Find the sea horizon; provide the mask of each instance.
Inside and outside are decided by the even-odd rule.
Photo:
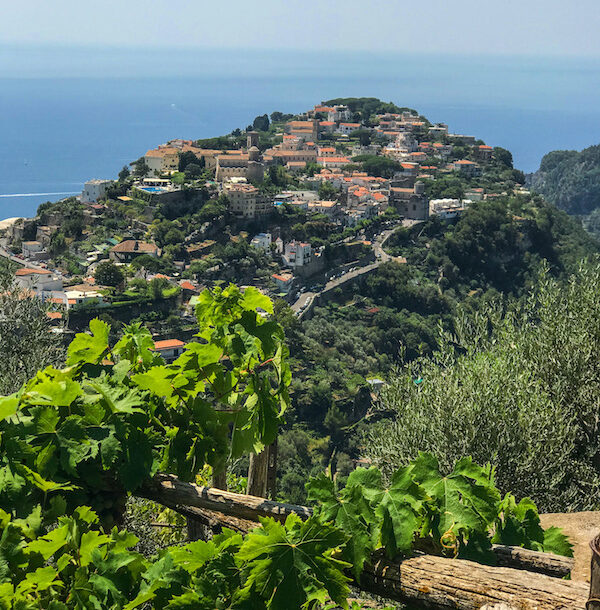
[[[448,123],[451,132],[473,135],[493,146],[502,146],[512,151],[516,167],[527,172],[536,170],[543,155],[555,149],[579,149],[600,142],[600,92],[597,87],[599,68],[594,58],[482,56],[475,58],[448,55],[348,52],[332,52],[319,63],[314,62],[319,52],[212,50],[81,49],[4,45],[0,47],[6,61],[0,62],[0,132],[0,218],[34,215],[39,203],[77,193],[88,178],[114,178],[120,169],[155,146],[175,137],[196,139],[224,134],[252,123],[254,116],[275,111],[299,113],[324,100],[336,97],[376,97],[414,108],[432,121]]]

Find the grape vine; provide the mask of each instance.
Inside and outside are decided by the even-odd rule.
[[[558,530],[541,530],[535,505],[526,499],[518,503],[508,494],[503,500],[494,485],[492,469],[477,466],[468,458],[461,460],[450,475],[442,476],[432,455],[425,454],[395,474],[387,486],[377,468],[355,470],[341,490],[324,474],[308,482],[309,497],[316,507],[314,515],[305,521],[292,514],[283,524],[268,518],[245,536],[227,530],[210,540],[167,548],[150,560],[132,550],[138,539],[119,528],[127,498],[158,472],[170,472],[190,482],[206,464],[218,469],[231,459],[251,450],[257,452],[274,440],[289,403],[288,389],[291,379],[283,331],[272,318],[272,302],[253,288],[230,287],[202,292],[196,312],[200,331],[175,362],[167,365],[153,350],[152,336],[140,325],[129,325],[116,345],[109,345],[109,325],[93,319],[89,333],[78,334],[69,347],[66,367],[41,370],[15,394],[0,398],[0,610],[71,609],[115,610],[140,608],[233,609],[348,608],[349,582],[358,578],[371,553],[381,547],[391,558],[417,549],[493,563],[492,541],[569,554],[570,545]]]

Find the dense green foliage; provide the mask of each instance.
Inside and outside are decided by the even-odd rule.
[[[111,261],[101,261],[96,268],[94,275],[96,282],[100,285],[116,287],[123,284],[125,276],[121,269]]]
[[[437,351],[429,358],[416,359],[391,375],[381,400],[382,408],[393,416],[367,430],[366,452],[391,471],[415,456],[418,449],[432,452],[440,461],[443,471],[448,471],[456,459],[467,454],[480,462],[489,461],[495,466],[499,489],[513,491],[519,496],[530,495],[544,511],[584,510],[597,508],[600,488],[598,433],[600,387],[597,374],[600,345],[600,321],[597,314],[600,303],[600,265],[591,263],[585,265],[565,283],[551,278],[548,272],[543,272],[535,290],[525,298],[506,307],[490,304],[487,309],[470,315],[460,310],[454,325],[454,332],[442,334]]]
[[[289,339],[294,380],[292,386],[292,408],[285,433],[286,443],[295,446],[307,442],[308,448],[296,449],[301,458],[282,457],[279,466],[281,497],[302,503],[305,498],[297,483],[330,463],[344,477],[352,468],[351,459],[359,458],[365,451],[357,439],[357,433],[371,426],[370,398],[365,378],[387,379],[397,364],[430,355],[436,350],[440,323],[445,330],[453,330],[455,312],[460,308],[470,313],[489,310],[490,303],[504,294],[521,299],[536,281],[541,268],[547,264],[551,275],[563,279],[576,270],[580,260],[598,252],[597,244],[567,215],[537,198],[517,197],[491,200],[475,204],[457,221],[440,221],[434,218],[410,229],[398,229],[386,243],[388,253],[408,258],[406,264],[390,261],[341,291],[331,294],[332,300],[317,307],[312,318],[299,324],[293,317],[279,313]],[[471,454],[481,461],[490,460],[466,449],[452,457]],[[522,496],[530,493],[524,488],[516,488]],[[413,439],[413,448],[419,448],[418,442]]]
[[[399,107],[395,104],[391,102],[383,102],[377,98],[369,97],[362,97],[358,98],[352,97],[346,98],[336,98],[324,102],[324,104],[329,106],[338,105],[346,105],[356,115],[355,118],[359,118],[364,121],[368,121],[372,115],[387,113],[400,113],[405,111],[417,115],[416,111],[406,107]]]
[[[535,504],[526,497],[517,505],[513,495],[507,494],[503,501],[494,482],[494,472],[489,465],[483,468],[474,464],[470,458],[460,459],[449,474],[441,474],[436,458],[430,454],[420,452],[415,460],[392,474],[389,484],[384,484],[381,473],[375,468],[366,469],[360,468],[351,473],[343,489],[338,490],[332,480],[323,475],[310,480],[307,485],[309,500],[317,506],[317,514],[336,525],[352,536],[343,549],[342,557],[353,566],[354,574],[358,578],[365,562],[376,548],[384,548],[390,559],[418,548],[441,555],[456,556],[494,565],[497,559],[491,550],[492,541],[501,544],[516,544],[535,550],[572,555],[572,550],[566,538],[553,529],[544,532],[540,524]]]
[[[51,333],[47,314],[49,310],[47,304],[31,295],[28,291],[21,289],[13,282],[14,269],[12,263],[7,263],[5,258],[0,260],[0,394],[7,394],[15,391],[39,370],[49,365],[60,365],[64,362],[65,350],[60,334]]]
[[[435,216],[424,225],[410,230],[399,230],[386,244],[391,254],[406,256],[409,266],[415,266],[445,292],[465,294],[472,290],[494,290],[518,294],[534,279],[543,260],[558,274],[574,271],[580,260],[598,251],[598,244],[587,235],[575,221],[541,199],[517,196],[473,203],[455,223],[442,222]]]
[[[600,145],[595,145],[580,151],[554,151],[547,154],[543,157],[538,171],[529,176],[529,181],[533,189],[543,194],[553,204],[571,214],[589,214],[600,206]]]
[[[259,451],[275,438],[279,421],[287,406],[290,377],[281,327],[257,314],[257,307],[271,312],[271,301],[250,287],[242,294],[236,287],[203,292],[196,310],[200,331],[197,336],[200,342],[192,342],[173,364],[166,366],[153,350],[154,343],[148,330],[132,324],[114,347],[109,345],[109,325],[99,320],[91,321],[91,334],[79,334],[69,345],[66,369],[47,368],[39,372],[18,391],[0,401],[3,416],[19,415],[2,430],[2,477],[7,483],[0,492],[1,507],[18,515],[26,514],[50,492],[65,488],[71,492],[64,497],[70,507],[86,503],[101,514],[104,524],[120,518],[126,497],[161,468],[189,481],[207,463],[219,470],[230,459],[249,451]]]
[[[400,170],[400,163],[389,158],[377,155],[365,154],[367,155],[360,155],[352,158],[352,161],[361,165],[362,170],[373,176],[388,178],[392,178],[394,174]]]

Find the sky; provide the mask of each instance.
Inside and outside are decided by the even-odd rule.
[[[600,12],[597,0],[431,0],[424,2],[412,0],[232,0],[225,1],[182,0],[0,0],[0,48],[12,45],[40,45],[159,48],[235,48],[305,50],[337,50],[439,53],[465,55],[514,55],[600,58]]]

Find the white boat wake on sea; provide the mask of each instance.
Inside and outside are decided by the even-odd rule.
[[[43,196],[66,195],[71,195],[78,194],[79,190],[74,192],[50,192],[28,193],[1,194],[0,193],[0,198],[17,197],[30,197]]]

